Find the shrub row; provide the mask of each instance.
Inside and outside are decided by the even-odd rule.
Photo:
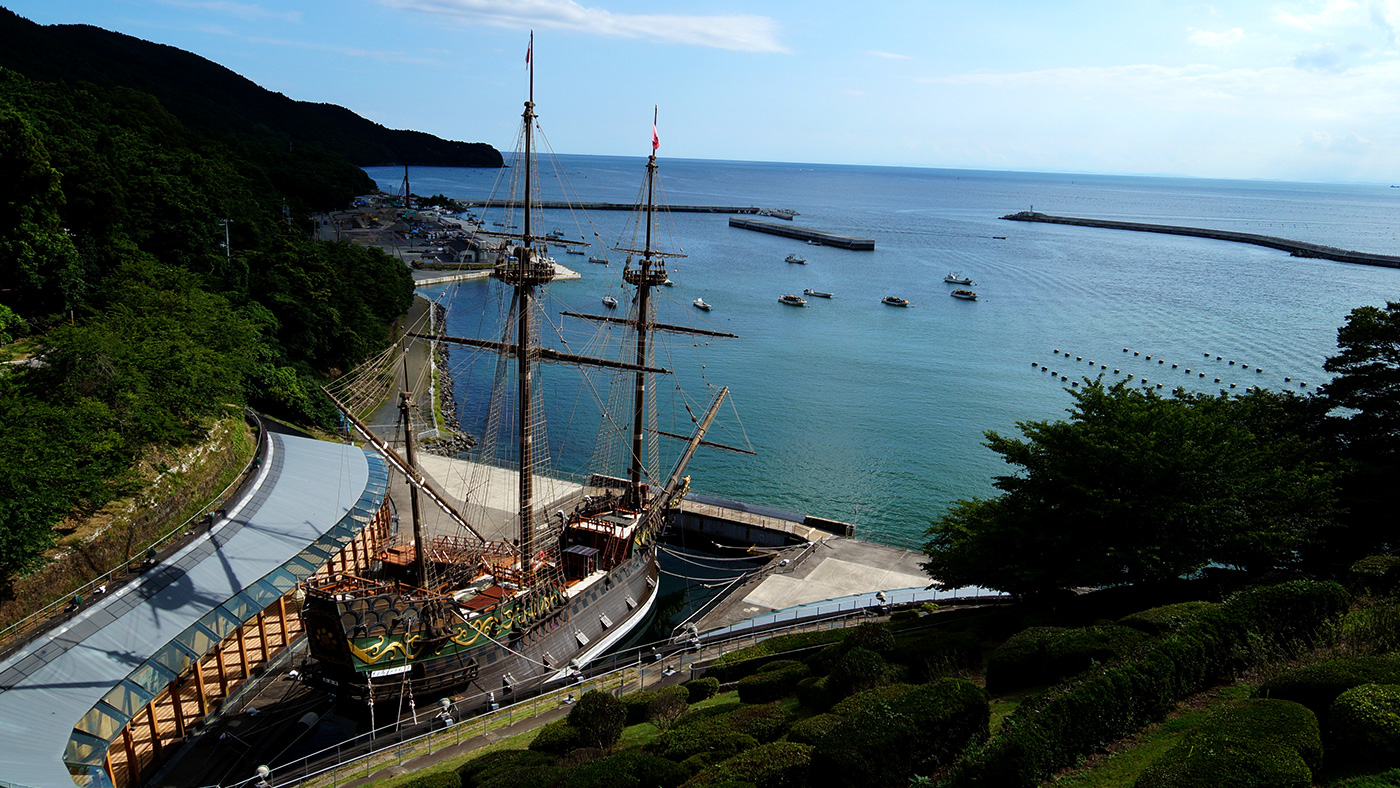
[[[647,750],[679,763],[697,755],[708,755],[711,763],[722,760],[757,744],[775,741],[785,733],[789,722],[788,716],[778,704],[746,705],[731,703],[698,710],[693,709],[677,720],[673,727],[645,746]]]
[[[1277,700],[1248,700],[1215,715],[1192,731],[1139,776],[1133,788],[1309,788],[1313,785],[1312,772],[1321,764],[1322,748],[1316,715],[1299,703]]]
[[[1120,624],[1137,629],[1150,635],[1158,636],[1174,632],[1197,618],[1203,613],[1218,607],[1217,603],[1206,601],[1187,601],[1157,607],[1131,614],[1118,619]]]
[[[688,703],[690,699],[690,693],[688,688],[684,685],[667,687],[657,690],[641,690],[623,695],[620,699],[626,711],[626,724],[630,726],[649,721],[651,704],[658,698],[666,696],[676,696],[680,701]]]
[[[560,784],[560,788],[675,788],[690,778],[690,773],[680,765],[662,757],[636,749],[627,749],[595,760],[575,768],[566,775]]]
[[[419,776],[403,784],[402,788],[462,788],[462,778],[456,771],[449,771]]]
[[[463,788],[547,788],[564,773],[558,765],[557,758],[541,752],[526,750],[499,750],[482,755],[467,762],[458,771]]]
[[[969,745],[987,738],[990,713],[986,693],[967,680],[948,678],[901,693],[884,701],[872,692],[856,696],[862,700],[851,704],[855,710],[819,739],[813,753],[809,781],[815,788],[858,785],[894,788],[905,786],[914,775],[927,776],[951,764]]]
[[[943,630],[932,630],[912,637],[907,637],[887,656],[890,661],[908,666],[910,680],[919,683],[926,683],[935,679],[973,669],[982,663],[982,652],[980,644],[976,638],[966,633],[956,633]]]
[[[1082,628],[1030,627],[1009,638],[989,655],[986,662],[986,685],[989,692],[1000,694],[1028,687],[1059,682],[1088,669],[1096,663],[1106,662],[1140,648],[1150,640],[1150,636],[1131,627],[1110,624]]]
[[[1371,556],[1358,561],[1350,567],[1348,581],[1353,590],[1358,593],[1379,596],[1395,596],[1400,593],[1400,556]]]
[[[1400,659],[1392,657],[1359,656],[1338,658],[1288,671],[1261,684],[1254,694],[1258,697],[1295,701],[1307,707],[1320,717],[1324,717],[1335,699],[1346,690],[1368,683],[1389,684],[1400,683]]]
[[[715,677],[722,683],[734,681],[752,673],[774,656],[818,647],[840,641],[845,635],[845,630],[823,630],[771,637],[747,647],[722,655],[708,668],[707,674]]]
[[[1363,684],[1341,693],[1331,704],[1328,714],[1329,737],[1336,753],[1344,759],[1374,767],[1386,768],[1400,766],[1400,684]]]
[[[700,773],[687,784],[687,788],[716,788],[737,782],[751,784],[757,788],[806,788],[810,761],[813,749],[811,745],[788,741],[781,741],[763,745],[711,766]]]
[[[688,702],[695,703],[712,698],[719,690],[720,682],[717,678],[710,676],[690,680],[683,685],[688,691]]]
[[[1004,722],[997,736],[965,758],[948,780],[950,786],[1034,786],[1061,767],[1162,717],[1179,700],[1208,686],[1254,659],[1267,657],[1259,649],[1289,647],[1314,642],[1322,626],[1341,617],[1350,599],[1344,589],[1335,583],[1301,580],[1242,591],[1129,660],[1099,669],[1022,703]]]
[[[800,681],[808,677],[810,670],[804,663],[794,660],[779,660],[763,665],[754,673],[739,680],[737,686],[739,698],[743,703],[750,704],[767,703],[791,695]]]

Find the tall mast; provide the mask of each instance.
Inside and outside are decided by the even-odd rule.
[[[635,364],[640,368],[648,364],[648,331],[650,327],[650,288],[663,283],[668,277],[662,260],[653,261],[652,235],[654,206],[654,181],[657,168],[656,153],[659,143],[656,133],[657,110],[654,106],[652,148],[647,165],[647,188],[645,244],[640,261],[640,269],[635,272],[629,269],[624,271],[624,280],[638,287],[637,306]],[[634,406],[631,456],[627,502],[639,511],[646,503],[642,490],[646,374],[639,369],[634,375]]]
[[[513,260],[502,264],[496,271],[501,280],[515,289],[514,306],[517,311],[516,337],[513,349],[517,364],[519,460],[519,546],[521,577],[524,584],[529,585],[533,583],[533,496],[533,435],[531,418],[534,369],[539,353],[533,338],[532,305],[535,286],[546,284],[554,278],[554,269],[547,259],[537,259],[533,243],[531,223],[532,173],[533,165],[532,132],[535,115],[533,97],[533,32],[526,58],[530,76],[529,96],[525,103],[523,114],[524,217],[521,245],[514,249]]]

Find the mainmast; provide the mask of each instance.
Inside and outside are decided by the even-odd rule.
[[[499,265],[494,274],[513,289],[517,323],[513,354],[516,358],[519,453],[519,519],[518,532],[521,580],[527,586],[533,582],[533,555],[534,467],[532,411],[533,376],[539,349],[534,339],[533,304],[535,288],[549,283],[554,277],[554,265],[538,256],[533,246],[530,201],[532,194],[533,151],[532,134],[535,116],[533,97],[533,32],[526,58],[530,76],[529,96],[524,105],[523,118],[524,211],[521,244],[512,250],[513,259]]]
[[[638,270],[627,268],[623,272],[624,281],[637,287],[637,306],[635,352],[635,364],[639,367],[646,367],[648,359],[648,331],[651,325],[650,302],[650,288],[663,284],[668,278],[663,259],[652,260],[656,252],[652,247],[652,237],[654,206],[654,184],[657,167],[656,151],[659,146],[659,139],[656,133],[657,108],[654,107],[652,150],[648,158],[645,221],[645,242]],[[643,466],[645,401],[647,377],[645,372],[638,370],[634,375],[634,404],[631,456],[626,503],[640,511],[646,504],[642,481]]]

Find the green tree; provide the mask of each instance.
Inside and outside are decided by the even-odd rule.
[[[1017,423],[1025,439],[1007,438],[989,430],[986,444],[1019,472],[995,478],[994,485],[1003,492],[995,498],[957,501],[928,531],[926,570],[944,586],[975,585],[1029,595],[1060,589],[1170,580],[1214,562],[1258,571],[1290,564],[1334,514],[1335,477],[1317,440],[1302,429],[1312,412],[1306,399],[1260,390],[1240,397],[1179,394],[1167,398],[1120,383],[1110,386],[1087,380],[1085,387],[1068,390],[1074,400],[1069,421]]]
[[[611,748],[620,738],[626,722],[626,708],[617,698],[605,692],[597,690],[590,690],[582,695],[568,714],[568,724],[578,732],[581,739],[586,745],[603,749]]]

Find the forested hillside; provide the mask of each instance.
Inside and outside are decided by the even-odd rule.
[[[500,167],[501,153],[488,144],[450,141],[417,131],[390,130],[337,105],[297,101],[263,88],[228,69],[192,53],[86,25],[37,25],[0,7],[0,65],[39,80],[76,82],[84,81],[107,87],[129,87],[155,96],[168,111],[187,125],[215,132],[227,138],[251,139],[277,150],[305,148],[342,157],[359,166],[402,164],[429,166]],[[289,177],[280,186],[297,183]]]
[[[333,423],[334,416],[317,390],[318,379],[343,369],[388,342],[390,325],[412,301],[412,284],[404,265],[373,249],[308,241],[299,210],[312,204],[342,202],[369,185],[362,173],[329,155],[306,150],[286,154],[251,139],[231,144],[226,137],[184,125],[151,96],[128,89],[40,82],[0,68],[0,357],[28,361],[0,368],[0,589],[13,574],[35,564],[61,518],[88,511],[121,493],[128,469],[147,446],[185,442],[198,437],[211,418],[247,403],[301,420]],[[225,219],[229,220],[230,249],[223,248]],[[296,194],[279,187],[288,179],[296,180]]]

